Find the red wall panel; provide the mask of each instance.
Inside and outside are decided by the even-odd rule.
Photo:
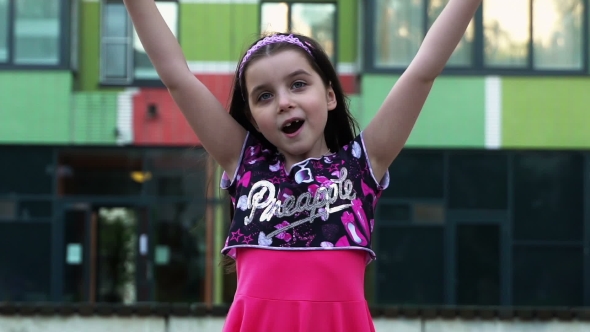
[[[133,98],[133,120],[134,144],[139,145],[195,146],[200,145],[199,138],[195,135],[166,88],[142,88]],[[196,75],[221,102],[224,107],[228,106],[233,79],[233,74],[213,74],[209,75]],[[340,79],[346,93],[351,94],[356,92],[356,75],[342,75]],[[155,116],[150,115],[149,108],[157,110]]]

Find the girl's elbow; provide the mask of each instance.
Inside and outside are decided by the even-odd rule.
[[[417,65],[410,68],[406,71],[407,74],[412,76],[416,81],[426,84],[433,83],[437,77],[441,75],[444,68],[445,67],[439,68],[437,66]]]

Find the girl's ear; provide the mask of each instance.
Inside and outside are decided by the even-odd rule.
[[[327,89],[327,101],[328,111],[334,110],[336,108],[337,104],[336,96],[330,82],[330,86]]]

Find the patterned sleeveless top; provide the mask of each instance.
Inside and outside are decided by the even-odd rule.
[[[248,247],[281,250],[325,250],[354,249],[368,251],[368,262],[376,258],[371,246],[371,236],[374,225],[374,211],[381,193],[389,185],[389,173],[386,173],[381,183],[376,180],[372,172],[361,134],[338,152],[318,158],[311,158],[294,164],[289,171],[285,169],[282,155],[264,148],[252,134],[247,135],[240,158],[240,162],[232,181],[224,171],[221,181],[221,187],[229,192],[235,212],[222,253],[236,259],[236,248]]]

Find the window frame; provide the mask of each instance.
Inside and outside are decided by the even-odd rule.
[[[72,8],[75,8],[79,0],[59,0],[59,36],[58,57],[59,59],[57,64],[18,64],[14,63],[14,58],[15,40],[14,36],[15,22],[16,0],[8,0],[7,42],[8,60],[4,63],[0,62],[0,70],[72,70],[71,66],[72,52],[71,46],[76,44],[71,39],[73,27],[72,26],[75,17],[72,14]]]
[[[123,37],[107,37],[104,35],[106,26],[105,21],[107,19],[106,10],[106,5],[110,3],[118,3],[123,4],[123,0],[100,0],[100,28],[99,43],[100,47],[99,52],[100,59],[99,74],[99,85],[106,87],[166,87],[158,77],[145,79],[137,79],[135,76],[135,63],[133,46],[134,40],[134,28],[128,13],[126,13],[127,19],[127,36]],[[126,39],[125,43],[129,46],[126,55],[126,63],[127,69],[125,78],[115,78],[106,76],[105,65],[106,58],[104,45],[110,43],[104,39],[117,38]],[[180,0],[155,0],[159,2],[172,2],[177,4],[176,13],[177,11],[177,17],[176,38],[180,44],[181,25],[180,4]]]
[[[534,23],[533,14],[533,0],[528,0],[528,9],[531,17],[528,27],[529,40],[527,45],[528,53],[526,66],[521,68],[501,67],[487,67],[484,63],[484,48],[483,5],[479,7],[474,17],[474,38],[471,59],[473,64],[463,67],[446,67],[441,74],[462,75],[492,75],[515,76],[519,75],[536,76],[586,76],[590,74],[589,54],[590,50],[589,31],[590,15],[589,11],[590,0],[582,0],[582,27],[581,31],[582,39],[582,69],[534,69],[534,48],[533,27]],[[402,74],[408,66],[383,68],[378,67],[374,59],[375,54],[376,36],[375,29],[377,0],[368,0],[365,4],[362,17],[365,22],[372,22],[365,26],[363,33],[364,39],[361,43],[363,58],[362,62],[365,73],[376,74]],[[429,0],[421,0],[424,5],[422,16],[423,20],[422,27],[425,35],[428,30],[429,21],[428,10]]]
[[[291,32],[292,26],[292,8],[293,4],[331,4],[335,6],[334,16],[333,31],[334,52],[333,57],[333,65],[336,70],[339,62],[339,28],[338,30],[339,22],[339,6],[337,0],[261,0],[259,3],[258,10],[259,14],[258,17],[257,28],[260,33],[262,33],[261,27],[262,21],[262,8],[263,4],[268,3],[286,3],[288,6],[288,15],[287,30]]]
[[[443,153],[444,159],[443,173],[444,181],[444,197],[437,200],[415,197],[401,197],[391,198],[382,195],[377,206],[377,211],[384,205],[393,203],[401,204],[440,203],[444,205],[445,218],[443,223],[414,222],[411,214],[408,219],[398,220],[380,218],[376,215],[374,234],[374,249],[388,250],[392,248],[380,248],[378,242],[388,240],[383,237],[382,230],[393,228],[403,233],[405,229],[416,230],[431,228],[442,228],[444,235],[443,244],[440,248],[444,254],[443,272],[444,299],[441,303],[429,304],[415,304],[419,307],[459,305],[459,290],[456,284],[459,275],[457,250],[458,226],[498,225],[500,230],[499,247],[500,264],[499,269],[499,307],[506,308],[518,304],[515,278],[519,277],[515,264],[516,251],[520,249],[549,249],[553,253],[565,249],[574,249],[582,252],[590,250],[590,199],[590,163],[590,152],[582,149],[562,149],[558,151],[545,148],[540,150],[528,149],[504,150],[497,151],[484,149],[450,148],[439,149],[429,148],[411,148],[404,153],[419,154]],[[583,175],[583,235],[581,239],[572,240],[568,239],[563,240],[539,239],[522,240],[515,237],[514,226],[520,221],[515,216],[517,169],[516,158],[520,155],[530,156],[540,153],[554,155],[565,154],[571,156],[579,155],[582,159],[583,166],[580,171]],[[505,159],[505,167],[508,173],[505,182],[507,186],[507,206],[500,209],[451,207],[449,199],[453,188],[450,178],[453,166],[450,161],[451,156],[492,156]],[[382,265],[387,261],[378,258],[368,279],[374,292],[368,296],[369,303],[380,306],[403,305],[397,299],[384,297],[380,292],[381,286],[378,276],[386,268]],[[583,281],[582,288],[583,305],[589,305],[590,299],[590,255],[584,255],[581,264],[583,268],[581,272]],[[419,172],[407,177],[412,178],[419,176]],[[563,305],[575,305],[571,302]]]

